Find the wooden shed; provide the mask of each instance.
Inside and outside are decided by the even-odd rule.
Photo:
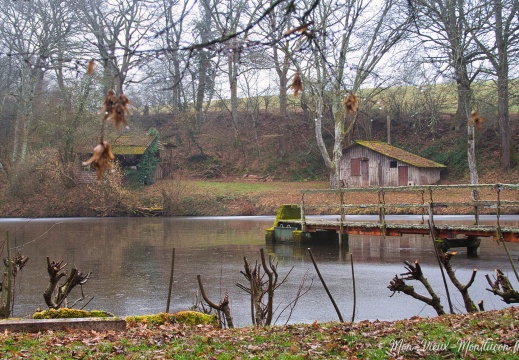
[[[355,141],[353,144],[343,149],[342,158],[340,164],[340,178],[343,186],[350,187],[427,185],[437,183],[440,179],[440,172],[446,166],[411,153],[383,142],[373,141]]]
[[[111,145],[111,149],[117,161],[122,168],[137,168],[145,153],[149,151],[150,147],[157,138],[159,133],[147,133],[141,130],[133,130],[129,132],[122,133],[106,131],[105,138]],[[98,138],[90,139],[86,138],[78,140],[78,147],[77,156],[80,163],[91,156],[93,147],[97,144]],[[82,167],[78,174],[78,183],[89,183],[97,181],[93,165],[86,167]],[[154,178],[161,175],[159,170]]]

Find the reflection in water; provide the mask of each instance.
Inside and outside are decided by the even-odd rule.
[[[353,253],[357,291],[357,303],[356,320],[371,319],[389,320],[413,316],[434,316],[436,312],[419,302],[397,292],[392,298],[387,286],[394,275],[404,273],[403,260],[420,261],[426,276],[441,297],[445,308],[448,304],[430,239],[422,236],[392,237],[350,236],[349,245],[340,246],[336,243],[291,245],[282,243],[264,244],[264,230],[272,225],[273,217],[219,217],[215,218],[112,218],[17,220],[0,219],[0,230],[4,235],[7,230],[20,253],[30,257],[29,263],[18,277],[16,285],[15,316],[28,316],[38,307],[44,308],[43,292],[47,284],[46,257],[68,263],[67,271],[74,265],[82,272],[93,271],[93,276],[83,289],[88,298],[95,296],[86,309],[103,309],[121,316],[155,313],[165,311],[170,270],[172,248],[176,248],[175,275],[171,309],[175,311],[185,309],[193,305],[197,291],[196,275],[201,274],[207,294],[216,302],[228,292],[235,324],[241,326],[250,325],[249,296],[234,285],[242,281],[243,257],[253,262],[258,260],[261,246],[280,263],[278,269],[281,278],[293,268],[288,280],[274,295],[280,310],[292,300],[306,272],[313,281],[312,290],[299,300],[289,322],[305,322],[338,320],[335,312],[315,273],[306,249],[311,248],[324,278],[345,318],[350,320],[352,309],[352,280],[349,250]],[[508,306],[487,291],[484,275],[492,272],[497,267],[503,269],[514,280],[503,248],[489,239],[483,239],[479,258],[467,258],[463,248],[453,262],[459,279],[463,284],[468,281],[473,268],[479,269],[476,281],[469,290],[474,301],[484,300],[486,310]],[[464,312],[463,302],[456,289],[450,286],[454,306],[458,312]],[[509,244],[513,257],[517,258],[519,251],[517,244]],[[419,283],[408,282],[419,292],[425,294]],[[277,322],[283,324],[286,320],[287,312]],[[519,216],[507,220],[518,223]],[[72,293],[72,300],[79,296],[77,291]]]

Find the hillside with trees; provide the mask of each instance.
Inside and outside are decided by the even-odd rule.
[[[99,197],[118,203],[123,191],[133,191],[136,184],[125,182],[128,172],[115,164],[115,172],[87,194],[77,180],[77,173],[82,170],[79,155],[86,138],[95,147],[110,124],[102,125],[101,106],[109,89],[129,97],[133,114],[128,118],[129,129],[121,128],[117,134],[158,130],[162,149],[171,155],[159,164],[166,179],[182,177],[233,179],[248,175],[263,179],[294,180],[326,180],[332,188],[339,186],[338,164],[343,148],[356,139],[382,140],[449,166],[443,181],[462,183],[495,182],[516,182],[519,162],[517,114],[519,107],[518,61],[519,37],[518,1],[506,0],[451,1],[435,0],[403,1],[399,0],[334,2],[326,0],[233,1],[103,1],[5,1],[0,1],[0,76],[3,86],[0,90],[0,179],[4,204],[14,201],[24,204],[43,199],[49,192],[70,194],[73,199]],[[345,113],[344,100],[352,91],[358,99],[358,111]],[[472,110],[477,110],[484,120],[481,127],[468,123]],[[102,214],[104,205],[95,205]]]

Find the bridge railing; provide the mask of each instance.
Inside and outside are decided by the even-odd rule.
[[[304,228],[307,215],[317,215],[315,211],[321,214],[339,210],[341,228],[346,215],[354,213],[359,214],[378,214],[378,220],[381,226],[385,227],[387,214],[417,214],[422,215],[422,223],[424,223],[426,214],[430,222],[434,222],[433,215],[438,213],[449,214],[468,214],[474,216],[475,225],[479,225],[481,213],[496,215],[497,219],[497,226],[500,226],[500,215],[504,213],[519,213],[519,184],[480,184],[476,185],[463,184],[459,185],[439,185],[417,186],[386,187],[352,188],[309,190],[302,190],[301,219]],[[317,196],[316,204],[310,203],[309,199],[313,194]],[[328,201],[323,201],[324,195]],[[309,210],[314,209],[314,214]]]

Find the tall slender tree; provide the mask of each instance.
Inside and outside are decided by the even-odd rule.
[[[458,98],[457,100],[456,127],[467,130],[468,147],[468,165],[472,184],[478,184],[478,175],[476,163],[475,142],[474,130],[473,126],[468,126],[468,119],[474,105],[471,86],[482,68],[474,66],[476,60],[482,60],[481,51],[477,46],[471,33],[466,14],[471,5],[470,0],[418,0],[409,3],[408,7],[409,15],[415,25],[413,29],[423,43],[427,52],[426,58],[440,68],[444,63],[456,82]],[[478,196],[475,192],[473,196]]]
[[[35,0],[30,2],[0,1],[0,20],[2,24],[0,28],[0,47],[5,50],[8,55],[10,66],[16,69],[18,81],[17,88],[13,93],[17,100],[17,108],[16,119],[14,123],[12,161],[23,160],[27,155],[29,148],[29,135],[34,125],[34,109],[38,98],[44,88],[44,80],[50,69],[61,66],[63,59],[59,57],[59,49],[70,33],[70,13],[57,2]]]
[[[518,17],[519,7],[519,2],[515,0],[487,0],[478,2],[478,6],[468,9],[468,13],[466,18],[470,19],[467,24],[479,49],[484,53],[491,66],[491,71],[497,80],[498,121],[501,147],[501,164],[505,169],[511,167],[511,147],[509,103],[509,73],[511,61],[519,55],[519,21]]]
[[[305,28],[299,41],[301,53],[295,55],[302,73],[305,86],[315,100],[315,127],[317,143],[329,174],[331,188],[340,187],[340,163],[345,137],[351,134],[355,127],[356,117],[351,115],[347,120],[344,115],[343,100],[349,91],[357,92],[368,79],[376,81],[375,72],[379,64],[405,35],[409,20],[400,18],[399,7],[402,3],[397,0],[384,0],[382,4],[360,0],[350,0],[343,3],[331,1],[310,2],[300,18],[303,23],[308,22],[316,25]],[[332,153],[328,153],[322,122],[329,115],[334,125]]]

